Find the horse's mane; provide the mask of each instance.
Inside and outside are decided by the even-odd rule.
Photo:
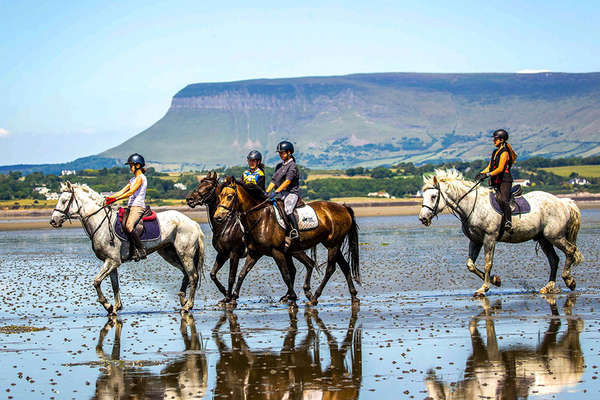
[[[476,183],[465,178],[461,172],[453,168],[451,169],[435,169],[434,174],[432,175],[424,175],[423,178],[424,184],[421,191],[427,190],[425,189],[435,188],[435,184],[434,179],[438,182],[442,182],[447,183],[450,188],[455,190],[460,189],[468,189],[472,188]],[[480,186],[478,189],[485,189]]]
[[[236,179],[235,181],[237,185],[241,186],[254,200],[258,201],[262,201],[266,200],[267,197],[265,192],[262,188],[255,184],[246,184]]]
[[[88,194],[91,199],[95,202],[99,204],[103,203],[104,199],[99,193],[95,191],[86,184],[83,184],[75,183],[70,185],[74,189],[78,189]],[[64,190],[66,186],[66,184],[62,184],[61,189]]]

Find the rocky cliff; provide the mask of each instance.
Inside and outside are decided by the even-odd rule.
[[[100,154],[104,157],[123,159],[136,150],[164,169],[197,168],[242,164],[249,149],[259,149],[270,163],[276,161],[275,144],[283,138],[296,143],[299,162],[307,166],[340,168],[357,165],[374,165],[405,161],[419,162],[487,157],[491,149],[490,132],[502,126],[511,132],[511,140],[520,156],[586,156],[600,153],[600,73],[578,74],[549,73],[535,74],[430,74],[386,73],[343,76],[243,81],[238,82],[195,84],[189,85],[176,94],[166,115],[146,130],[120,145]]]

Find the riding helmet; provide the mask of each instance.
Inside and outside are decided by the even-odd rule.
[[[145,162],[144,157],[137,153],[134,153],[129,156],[126,163],[124,164],[128,165],[135,164],[140,164],[142,168],[143,167],[145,166]]]
[[[507,141],[509,137],[509,136],[506,130],[502,129],[498,129],[493,132],[492,137],[495,138],[504,139],[502,140]]]
[[[247,158],[249,160],[253,160],[262,161],[262,156],[260,152],[256,150],[253,150],[248,153]]]
[[[287,151],[293,154],[294,152],[294,147],[292,143],[288,141],[281,141],[277,146],[276,152],[282,152]]]

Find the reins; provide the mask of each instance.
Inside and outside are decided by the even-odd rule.
[[[54,208],[54,210],[66,216],[67,221],[68,219],[70,224],[77,215],[81,220],[84,230],[92,242],[93,246],[93,238],[106,219],[109,223],[110,242],[111,246],[114,246],[114,242],[115,234],[112,227],[111,214],[112,216],[112,207],[109,205],[104,205],[95,211],[84,217],[81,213],[81,206],[76,197],[74,189],[72,188],[68,192],[72,194],[64,210]],[[87,227],[86,222],[93,216],[97,214],[104,209],[105,215],[94,231],[90,233]],[[77,210],[73,213],[68,212],[74,201],[77,206]],[[110,208],[110,212],[109,214],[108,208]]]
[[[461,220],[462,224],[465,225],[475,209],[478,197],[478,192],[476,189],[482,181],[479,180],[464,194],[459,198],[456,202],[445,196],[441,189],[439,182],[434,185],[434,189],[438,189],[438,196],[435,203],[433,208],[425,204],[422,204],[422,208],[426,208],[430,210],[433,214],[432,218],[437,216],[439,212],[438,208],[440,199],[443,197],[446,203],[450,209],[452,214]],[[472,209],[466,217],[463,217],[462,213],[459,207],[460,202],[468,195],[475,190],[476,196]]]

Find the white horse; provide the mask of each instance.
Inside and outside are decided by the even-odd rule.
[[[65,220],[75,218],[80,219],[84,229],[92,241],[92,248],[97,257],[105,262],[93,282],[98,295],[98,300],[110,315],[123,308],[120,298],[117,268],[126,261],[129,250],[129,244],[120,240],[114,233],[114,224],[117,213],[109,206],[104,206],[104,198],[86,185],[67,183],[61,185],[61,194],[51,217],[50,225],[59,229]],[[204,263],[204,235],[199,224],[179,212],[170,210],[156,214],[160,227],[160,238],[154,241],[149,241],[144,243],[148,253],[156,251],[169,263],[183,272],[184,277],[178,294],[183,312],[187,312],[193,308],[195,294],[199,280],[199,275]],[[101,290],[101,282],[110,275],[114,298],[114,306],[107,301]],[[186,289],[190,286],[189,296],[186,300]]]
[[[422,208],[418,219],[426,226],[430,225],[432,218],[448,207],[451,212],[461,219],[463,232],[470,240],[467,268],[484,281],[482,286],[475,292],[474,296],[484,296],[490,287],[490,283],[500,286],[500,279],[495,276],[490,281],[490,272],[492,268],[495,247],[498,237],[502,216],[493,210],[489,200],[490,189],[479,187],[473,182],[466,180],[459,171],[452,170],[436,170],[434,176],[424,177]],[[555,251],[554,246],[564,252],[566,259],[562,277],[567,287],[574,291],[576,284],[571,272],[571,267],[580,263],[584,259],[575,244],[580,225],[580,212],[572,199],[561,199],[543,191],[535,191],[524,195],[531,207],[530,213],[512,216],[514,233],[504,232],[499,241],[511,243],[517,243],[533,240],[537,241],[546,255],[550,265],[550,277],[548,282],[539,293],[553,293],[559,291],[555,286],[555,282],[559,259]],[[483,245],[485,255],[484,272],[476,268],[475,263]]]

